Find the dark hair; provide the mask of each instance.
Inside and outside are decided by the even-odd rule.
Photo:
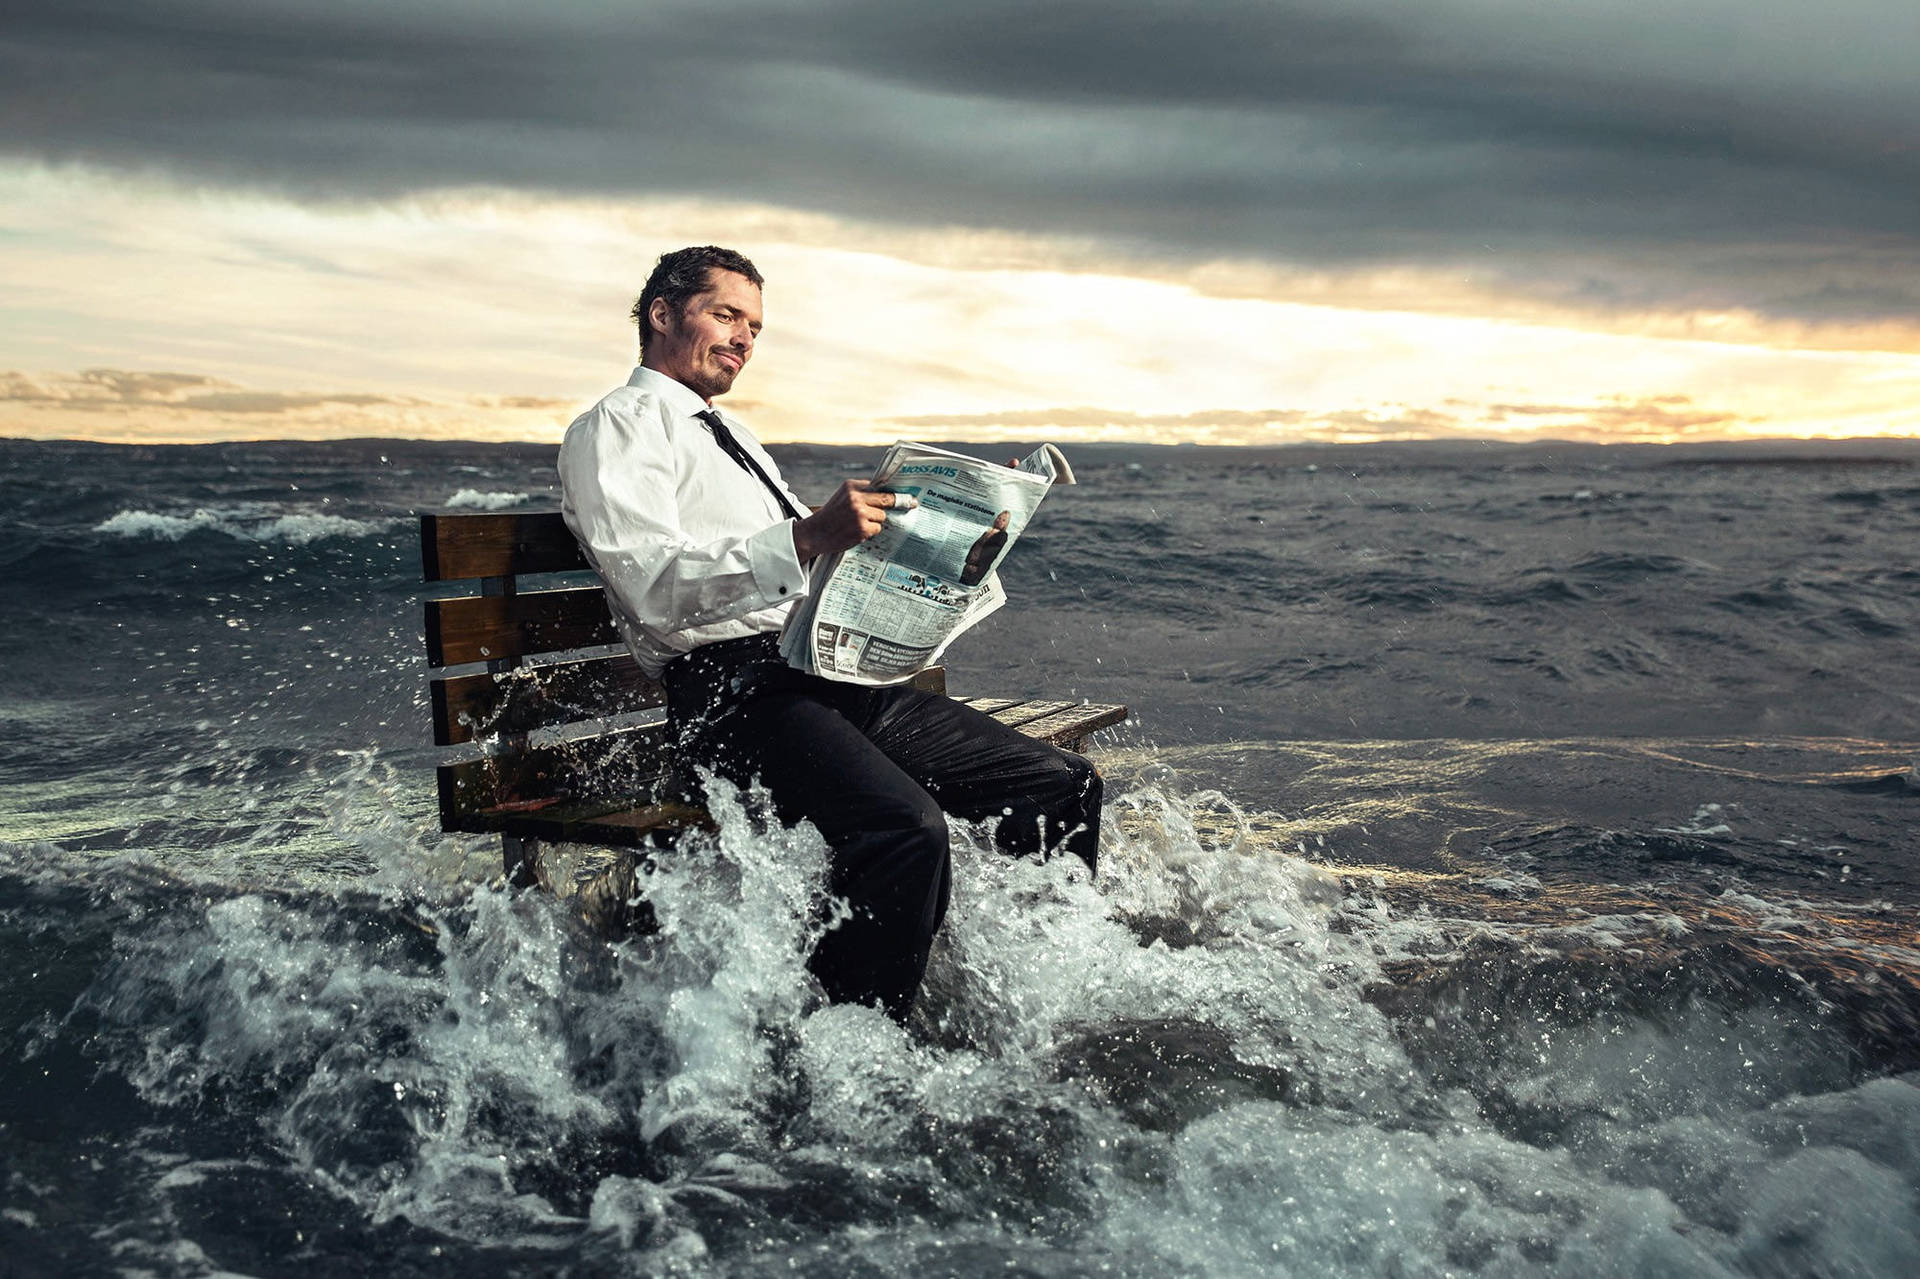
[[[764,287],[763,278],[750,260],[736,251],[712,245],[687,247],[664,254],[658,259],[630,314],[637,326],[643,358],[652,333],[648,316],[655,298],[664,298],[676,315],[682,314],[689,299],[709,288],[713,271],[728,271],[742,275],[757,287]]]

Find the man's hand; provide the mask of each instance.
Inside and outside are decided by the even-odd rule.
[[[830,498],[810,515],[792,525],[795,552],[802,563],[855,546],[880,532],[891,508],[910,509],[917,504],[912,497],[871,490],[871,482],[863,479],[850,479],[843,482]]]

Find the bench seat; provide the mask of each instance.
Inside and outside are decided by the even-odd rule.
[[[463,803],[457,794],[450,798],[454,824],[446,827],[472,833],[493,833],[558,842],[602,844],[617,847],[641,847],[674,830],[710,824],[706,812],[697,805],[656,798],[666,773],[662,771],[636,781],[627,793],[576,794],[561,790],[499,803]],[[1069,703],[1034,699],[958,698],[1029,735],[1069,749],[1081,749],[1090,734],[1124,721],[1127,708],[1108,704]],[[500,794],[485,760],[442,767],[446,785],[484,787],[489,796]],[[666,748],[663,742],[656,747],[664,763]]]

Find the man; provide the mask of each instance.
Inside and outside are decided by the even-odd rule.
[[[904,1021],[950,898],[947,812],[967,820],[997,820],[996,843],[1014,854],[1063,848],[1094,865],[1102,787],[1085,759],[1033,740],[957,703],[903,686],[868,688],[801,674],[779,658],[776,637],[791,607],[810,589],[808,564],[877,534],[897,499],[862,480],[845,480],[819,509],[808,511],[781,480],[778,466],[743,426],[712,408],[749,362],[762,327],[762,278],[750,261],[731,250],[701,245],[661,257],[632,311],[640,335],[641,363],[627,382],[577,419],[568,430],[558,458],[565,518],[605,583],[617,625],[643,669],[664,682],[678,751],[737,784],[763,783],[782,822],[812,821],[831,845],[829,889],[851,907],[851,917],[825,935],[811,966],[831,1000],[874,1003]]]

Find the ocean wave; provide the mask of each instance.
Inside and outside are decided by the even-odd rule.
[[[1567,568],[1569,573],[1595,579],[1631,581],[1657,574],[1696,572],[1711,567],[1679,556],[1651,553],[1595,552],[1580,559]]]
[[[464,487],[446,499],[444,506],[449,509],[472,509],[486,511],[497,511],[524,504],[532,499],[529,494],[506,491],[481,491]]]
[[[1119,796],[1097,886],[1067,863],[1000,858],[971,831],[955,830],[954,876],[963,900],[931,962],[925,1020],[910,1034],[869,1008],[813,1006],[801,959],[822,925],[823,847],[811,831],[764,831],[725,787],[715,795],[716,832],[662,851],[641,880],[662,927],[612,949],[577,935],[554,898],[409,881],[421,831],[357,828],[384,879],[256,887],[0,843],[0,923],[65,942],[10,987],[26,1022],[0,1055],[0,1088],[51,1137],[22,1147],[11,1221],[45,1274],[87,1271],[124,1237],[237,1273],[274,1270],[266,1245],[231,1223],[271,1219],[316,1241],[289,1273],[348,1271],[377,1249],[399,1270],[552,1268],[591,1273],[1070,1272],[1054,1239],[1120,1273],[1436,1273],[1461,1256],[1479,1273],[1906,1274],[1920,1231],[1910,1189],[1920,1164],[1913,958],[1897,920],[1742,892],[1680,893],[1575,881],[1496,860],[1491,880],[1334,873],[1258,840],[1258,820],[1218,790],[1184,796],[1150,786]],[[58,1229],[69,1202],[110,1202],[113,1237]],[[1665,839],[1721,848],[1723,808],[1703,806]]]
[[[380,533],[392,526],[391,521],[370,521],[323,513],[307,512],[273,514],[230,509],[226,510],[199,508],[185,515],[125,508],[93,528],[92,532],[132,539],[177,542],[195,533],[214,532],[245,542],[278,542],[298,546],[329,538],[355,538]]]

